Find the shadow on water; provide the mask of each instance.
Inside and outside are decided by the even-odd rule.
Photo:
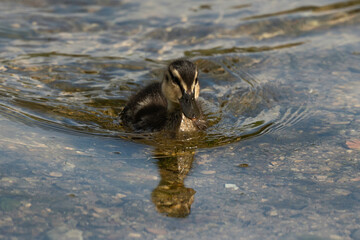
[[[173,152],[173,154],[165,153],[159,149],[154,150],[154,158],[158,160],[157,165],[159,170],[160,180],[158,185],[152,192],[151,198],[158,212],[170,217],[185,217],[189,215],[192,203],[193,203],[196,191],[192,188],[188,188],[184,185],[184,181],[192,166],[194,159],[194,151],[184,150],[177,152]]]

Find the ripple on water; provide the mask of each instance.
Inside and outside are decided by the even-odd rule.
[[[3,108],[17,113],[19,117],[46,127],[54,128],[64,131],[73,130],[77,132],[129,139],[155,145],[169,145],[169,139],[165,139],[157,134],[136,134],[127,132],[122,127],[117,117],[130,95],[136,92],[138,88],[153,80],[161,78],[161,69],[166,63],[158,63],[151,61],[140,63],[127,63],[118,59],[94,59],[87,56],[72,56],[56,53],[30,55],[8,62],[6,73],[8,77],[2,79],[0,94],[5,97],[1,104]],[[212,57],[194,59],[201,72],[201,101],[208,120],[209,127],[205,132],[183,137],[187,140],[173,139],[170,145],[186,146],[190,148],[213,147],[261,135],[271,131],[277,131],[292,125],[304,118],[308,112],[306,102],[300,105],[292,99],[295,93],[289,86],[264,81],[249,73],[251,68],[260,60],[251,58],[227,57]],[[64,62],[64,57],[73,59],[65,65],[46,66],[37,64],[39,56],[42,60],[49,58]],[[102,74],[99,69],[107,68],[107,75]],[[84,57],[88,60],[86,65],[81,64]],[[30,77],[22,74],[30,71]]]

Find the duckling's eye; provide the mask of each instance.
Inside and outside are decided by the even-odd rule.
[[[180,82],[178,78],[175,76],[172,78],[173,83],[180,86]]]
[[[198,84],[198,77],[196,77],[195,81],[195,85]]]

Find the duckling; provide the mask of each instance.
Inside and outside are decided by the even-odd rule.
[[[195,64],[187,60],[180,59],[174,61],[168,65],[163,77],[162,82],[154,83],[149,85],[130,98],[128,103],[120,114],[120,117],[124,126],[129,128],[134,131],[160,131],[191,132],[205,129],[206,125],[201,108],[198,102],[200,87],[198,78],[199,74],[198,70]]]

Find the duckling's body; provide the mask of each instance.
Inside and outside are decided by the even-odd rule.
[[[141,90],[136,95],[132,96],[120,115],[124,125],[135,131],[158,131],[163,130],[167,131],[186,132],[196,131],[205,128],[206,124],[201,110],[197,101],[199,94],[198,72],[195,65],[191,62],[186,60],[176,60],[170,64],[164,75],[164,80],[160,83],[153,83]]]

